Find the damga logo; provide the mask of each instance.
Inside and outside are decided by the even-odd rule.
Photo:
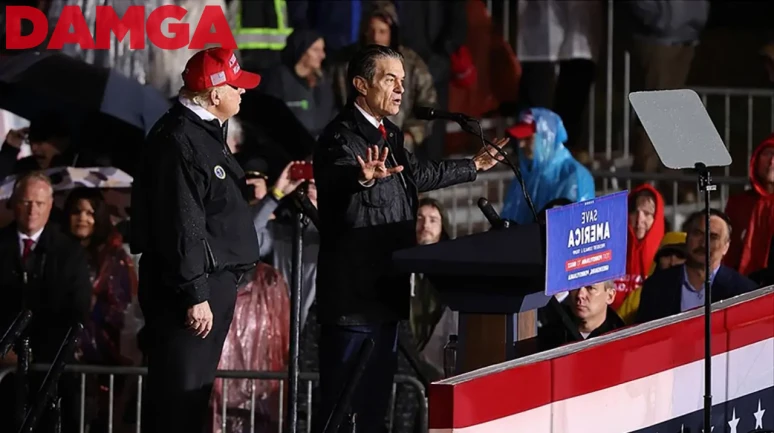
[[[216,45],[228,49],[236,49],[237,45],[226,18],[221,7],[212,5],[206,6],[199,19],[192,37],[189,24],[180,22],[187,14],[186,8],[174,5],[165,5],[154,9],[146,16],[145,6],[130,6],[121,18],[111,6],[97,6],[95,33],[91,33],[80,6],[64,6],[47,45],[48,49],[60,50],[65,45],[74,44],[85,50],[106,50],[110,48],[112,34],[121,42],[128,36],[130,49],[137,50],[146,48],[146,36],[150,43],[163,50],[175,50],[185,48],[197,50]],[[48,35],[49,23],[44,13],[36,8],[28,6],[6,6],[6,49],[28,49],[36,47],[44,43]],[[33,30],[30,34],[22,34],[22,24],[25,20],[31,22]]]

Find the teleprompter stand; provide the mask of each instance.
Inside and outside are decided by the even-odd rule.
[[[711,308],[712,298],[710,275],[710,193],[716,189],[711,180],[710,167],[725,167],[731,164],[732,160],[698,95],[692,90],[682,89],[677,90],[640,92],[630,93],[629,99],[633,107],[663,164],[670,169],[692,169],[696,171],[698,188],[703,193],[705,218],[705,247],[704,318],[705,348],[704,415],[703,430],[710,431],[712,424]]]

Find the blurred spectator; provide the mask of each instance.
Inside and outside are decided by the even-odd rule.
[[[322,63],[326,56],[325,51],[325,43],[321,36],[312,30],[296,30],[288,37],[286,45],[281,54],[282,63],[268,70],[264,76],[261,85],[261,91],[283,101],[294,114],[312,136],[316,138],[335,115],[335,103],[333,89],[329,79],[322,69]]]
[[[587,120],[582,116],[588,104],[591,86],[595,79],[596,61],[598,57],[602,24],[602,3],[597,0],[518,0],[518,40],[516,50],[522,67],[520,98],[527,107],[551,107],[562,118],[567,129],[567,147],[586,164],[586,157],[581,158],[579,146]],[[556,75],[557,65],[560,72]]]
[[[10,130],[0,150],[0,180],[10,175],[17,175],[36,170],[41,170],[61,166],[76,166],[79,154],[74,153],[70,145],[71,132],[60,116],[51,114],[34,120],[30,123],[30,127],[19,130]],[[25,141],[29,141],[32,155],[21,159],[17,159],[21,146]]]
[[[569,292],[562,306],[569,314],[583,339],[592,338],[607,333],[624,326],[624,323],[610,306],[616,296],[615,282],[611,281],[605,281],[580,288]],[[577,341],[573,332],[560,320],[553,320],[546,326],[539,328],[538,341],[541,351],[555,348],[565,344]]]
[[[250,205],[255,205],[261,201],[268,193],[268,176],[269,164],[262,158],[255,156],[248,156],[238,159],[243,170],[248,184],[248,201]],[[250,186],[253,191],[249,191]]]
[[[664,204],[661,194],[654,188],[646,184],[632,190],[628,199],[628,220],[627,257],[626,274],[616,281],[617,295],[612,307],[617,311],[628,295],[641,287],[649,273],[665,233]]]
[[[388,118],[404,131],[404,145],[412,152],[415,146],[420,145],[429,133],[427,121],[414,118],[412,111],[414,107],[434,107],[437,99],[432,77],[425,63],[416,52],[402,45],[399,38],[399,22],[394,4],[390,1],[373,1],[363,15],[358,43],[343,48],[331,65],[332,77],[337,105],[341,110],[354,96],[353,84],[347,80],[347,70],[350,58],[363,46],[374,44],[391,47],[402,54],[405,75],[400,113]]]
[[[362,14],[370,5],[370,0],[312,0],[302,2],[308,4],[308,27],[319,32],[326,41],[329,52],[335,54],[341,49],[358,41]],[[297,0],[291,0],[291,3],[297,3]]]
[[[686,241],[686,261],[684,265],[672,267],[655,273],[645,281],[636,318],[636,323],[644,323],[703,306],[705,293],[704,289],[706,260],[705,251],[706,215],[702,210],[690,215],[686,221],[687,236]],[[731,268],[721,265],[722,258],[727,253],[730,243],[731,227],[727,215],[712,208],[710,216],[710,252],[709,263],[710,273],[709,277],[712,290],[712,304],[756,289],[758,285]]]
[[[774,259],[771,255],[772,242],[774,242],[774,195],[770,195],[758,201],[753,209],[744,240],[744,245],[742,249],[739,267],[739,272],[748,276],[771,267],[771,263]]]
[[[729,216],[734,233],[732,237],[729,252],[724,259],[724,265],[741,271],[740,267],[746,235],[748,234],[748,228],[754,215],[753,210],[758,202],[765,197],[774,196],[774,134],[763,141],[754,151],[749,164],[749,177],[752,188],[743,192],[730,196],[727,201],[725,213]],[[746,265],[746,271],[751,271]],[[746,276],[748,272],[742,271]]]
[[[458,333],[458,314],[443,304],[439,294],[425,275],[413,274],[411,282],[411,295],[410,320],[412,332],[421,358],[433,368],[437,378],[444,378],[443,346],[448,342],[449,335]],[[418,245],[427,245],[450,239],[449,232],[449,222],[448,215],[439,201],[429,198],[423,198],[419,204],[416,227]]]
[[[415,51],[426,63],[432,76],[437,96],[437,108],[447,111],[449,102],[449,87],[452,79],[451,58],[465,44],[467,35],[466,4],[464,0],[427,0],[423,1],[405,0],[394,0],[401,25],[401,44]],[[432,132],[420,149],[429,159],[439,159],[443,157],[446,128],[446,122],[440,121],[432,123]]]
[[[81,246],[49,221],[50,213],[54,203],[52,183],[45,175],[35,172],[21,177],[14,187],[12,202],[15,222],[0,231],[0,296],[3,300],[0,304],[0,329],[6,329],[24,307],[32,312],[34,319],[27,329],[34,361],[38,363],[50,363],[55,359],[61,344],[70,328],[77,323],[87,323],[92,288],[90,283],[87,258]],[[71,376],[64,375],[59,382],[59,394],[62,398],[62,432],[67,433],[78,432],[78,410],[77,387]],[[15,419],[12,413],[16,405],[14,388],[15,380],[4,380],[0,384],[0,419],[7,420]],[[53,429],[53,411],[49,411],[38,430]],[[29,389],[34,390],[40,386],[41,375],[32,375]],[[16,355],[11,351],[1,363],[15,362]],[[30,399],[36,396],[33,390]]]
[[[526,187],[537,210],[544,208],[551,201],[562,198],[575,202],[585,201],[595,196],[594,181],[588,169],[576,161],[564,145],[567,139],[567,134],[561,118],[554,112],[540,107],[521,112],[519,123],[507,130],[508,134],[518,141],[518,160]],[[533,216],[526,203],[519,182],[514,179],[511,183],[503,206],[502,217],[520,224],[533,222]]]
[[[66,218],[62,225],[65,232],[81,244],[86,252],[92,285],[90,318],[86,323],[78,347],[81,362],[88,364],[124,366],[133,364],[130,354],[122,353],[125,318],[137,290],[137,277],[132,260],[124,249],[121,236],[113,226],[107,205],[99,189],[82,188],[73,189],[68,196],[63,207]],[[86,411],[86,422],[94,428],[100,425],[104,428],[109,421],[109,404],[108,391],[111,385],[107,376],[87,377],[86,404],[89,409],[94,408],[97,412]],[[123,377],[117,377],[113,389],[118,403],[115,408],[120,419],[128,399],[129,388]]]
[[[651,268],[650,274],[676,266],[680,266],[684,264],[686,260],[686,233],[682,232],[670,232],[665,234]],[[618,315],[625,323],[630,324],[634,322],[639,306],[642,290],[641,285],[627,295],[617,310]]]
[[[244,283],[238,288],[234,314],[218,365],[219,370],[283,371],[287,369],[289,340],[290,305],[287,282],[277,270],[264,263],[258,263],[256,268],[247,273],[243,278]],[[254,415],[255,431],[261,433],[278,431],[276,415],[279,411],[281,382],[245,379],[230,379],[226,389],[223,379],[216,379],[210,401],[213,412],[213,433],[247,431],[251,425],[250,414]],[[222,430],[223,397],[228,404],[226,430]]]
[[[466,0],[466,20],[468,28],[465,45],[452,55],[452,80],[449,92],[449,111],[462,112],[472,117],[480,118],[490,114],[505,104],[517,103],[519,91],[518,84],[522,74],[521,66],[510,44],[505,40],[499,26],[495,24],[485,2],[478,0]]]
[[[632,90],[658,90],[679,89],[684,87],[689,73],[695,50],[708,19],[710,4],[708,0],[635,0],[621,3],[629,16],[631,36]],[[642,172],[654,172],[664,170],[644,129],[640,123],[636,122],[633,137],[632,150],[634,159],[632,170]]]
[[[132,363],[121,352],[121,338],[126,310],[136,293],[137,285],[137,277],[133,262],[123,248],[123,240],[112,224],[108,207],[100,191],[96,189],[81,187],[71,191],[66,200],[63,207],[66,218],[62,225],[63,229],[82,245],[86,252],[89,265],[90,279],[93,289],[91,293],[91,316],[85,327],[85,332],[79,346],[83,354],[82,360],[90,364],[123,365]]]
[[[253,221],[258,236],[261,257],[270,256],[273,265],[287,281],[291,281],[293,266],[294,217],[296,210],[291,194],[302,184],[303,180],[293,180],[290,175],[291,169],[296,162],[287,165],[271,189],[253,208]],[[316,290],[317,258],[319,250],[319,233],[317,227],[311,223],[306,226],[303,236],[304,245],[302,265],[303,271],[301,293],[301,323],[303,328],[309,310],[315,299]],[[312,204],[316,207],[317,203],[317,190],[313,180],[304,185],[304,192]]]
[[[226,142],[228,147],[232,154],[237,155],[241,151],[244,139],[243,129],[240,121],[235,117],[230,119],[229,120],[228,125]]]

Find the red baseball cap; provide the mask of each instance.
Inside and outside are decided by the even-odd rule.
[[[515,125],[511,127],[506,130],[508,134],[517,139],[525,139],[530,137],[534,135],[536,131],[536,126],[533,115],[530,111],[527,111],[522,114],[520,121]]]
[[[226,85],[247,89],[252,89],[258,86],[261,80],[260,75],[242,70],[233,51],[229,49],[219,48],[210,48],[196,53],[189,60],[182,75],[185,87],[191,91],[198,92],[214,87]]]

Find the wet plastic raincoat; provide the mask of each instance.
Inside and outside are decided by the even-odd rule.
[[[595,197],[594,179],[589,171],[575,159],[564,145],[568,137],[561,118],[554,112],[541,108],[532,108],[531,112],[535,122],[534,149],[532,160],[525,158],[523,151],[519,149],[519,163],[527,190],[538,212],[551,201],[558,198],[565,198],[575,202],[584,201]],[[519,182],[513,179],[505,199],[501,217],[521,224],[533,222],[533,218],[523,196]]]

